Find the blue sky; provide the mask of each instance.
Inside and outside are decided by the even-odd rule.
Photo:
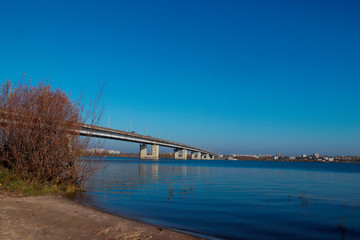
[[[292,1],[269,0],[229,1],[70,1],[31,1],[1,0],[0,5],[0,79],[17,81],[24,73],[35,82],[47,78],[55,88],[59,87],[76,99],[83,93],[88,98],[95,95],[100,81],[107,80],[103,101],[105,105],[104,119],[101,124],[107,126],[110,113],[110,128],[130,130],[130,124],[136,132],[181,142],[217,152],[228,154],[236,153],[269,154],[281,153],[290,155],[303,153],[338,154],[360,155],[360,2],[340,0]],[[108,142],[108,147],[125,151],[138,152],[138,144]]]

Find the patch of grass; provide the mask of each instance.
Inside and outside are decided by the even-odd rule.
[[[66,194],[70,194],[75,192],[80,189],[75,186],[67,186],[55,184],[49,185],[51,184],[42,184],[35,182],[30,182],[24,181],[16,175],[14,171],[8,169],[0,166],[0,190],[4,190],[10,192],[20,195],[43,195]]]

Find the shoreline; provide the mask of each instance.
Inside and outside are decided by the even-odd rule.
[[[30,240],[55,239],[76,239],[80,240],[95,239],[104,239],[108,240],[115,239],[157,239],[161,240],[174,239],[186,239],[193,240],[201,238],[174,230],[158,227],[148,224],[118,216],[93,208],[59,195],[51,196],[16,196],[4,191],[0,191],[0,239],[5,240],[26,239]]]
[[[259,159],[254,159],[252,158],[246,159],[242,158],[244,159],[218,159],[214,160],[194,159],[188,159],[186,160],[197,161],[264,161],[271,162],[269,161],[276,162],[300,162],[319,163],[351,163],[360,164],[360,160],[345,160],[323,161],[311,160],[295,159],[297,160],[282,159],[278,160],[261,158]],[[111,156],[99,156],[105,159],[106,161],[106,158],[110,158],[129,159],[139,159],[139,157],[135,157]],[[159,160],[171,160],[178,161],[172,158],[159,157]],[[181,160],[179,161],[184,161],[185,160]]]

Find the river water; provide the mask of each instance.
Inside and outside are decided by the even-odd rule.
[[[74,196],[77,201],[104,211],[155,225],[184,231],[199,235],[209,239],[325,239],[360,239],[360,164],[334,163],[292,162],[179,160],[164,159],[156,161],[118,158],[105,158],[104,169],[100,170],[97,175],[90,179],[85,191]]]

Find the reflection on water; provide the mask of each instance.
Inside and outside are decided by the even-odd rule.
[[[162,226],[203,234],[208,238],[240,239],[360,239],[360,164],[275,162],[235,161],[191,161],[161,160],[157,161],[132,159],[109,159],[105,161],[106,168],[89,181],[87,191],[77,195],[76,199],[88,205],[119,215]]]

